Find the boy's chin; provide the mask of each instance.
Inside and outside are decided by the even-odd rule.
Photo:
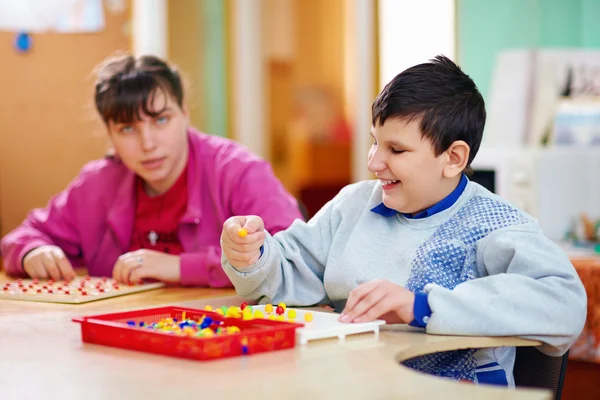
[[[415,212],[404,204],[398,199],[383,195],[383,202],[386,207],[390,209],[392,209],[400,213],[405,214],[411,214],[415,213]]]
[[[399,207],[399,205],[397,201],[393,201],[396,200],[392,198],[384,195],[382,200],[384,204],[387,208],[392,209],[398,212],[402,212],[400,213],[404,212],[398,209],[403,207]]]

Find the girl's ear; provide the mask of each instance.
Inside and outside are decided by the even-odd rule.
[[[110,146],[107,150],[105,154],[105,158],[107,158],[115,160],[120,161],[120,157],[119,157],[118,153],[114,147]]]

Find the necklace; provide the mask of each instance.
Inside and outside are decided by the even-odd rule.
[[[147,237],[150,242],[151,245],[154,246],[156,245],[159,235],[153,230],[149,232]]]
[[[160,204],[158,212],[155,216],[159,221],[163,211],[166,198],[166,193],[158,195],[159,204]],[[147,233],[147,238],[151,245],[152,246],[156,246],[159,238],[158,234],[154,229]],[[141,189],[146,197],[152,201],[152,199],[157,197],[150,194],[147,190],[143,180],[140,180]],[[149,185],[147,188],[150,189]]]

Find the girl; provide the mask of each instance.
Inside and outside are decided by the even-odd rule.
[[[95,88],[95,105],[104,122],[114,149],[113,156],[88,163],[66,189],[51,200],[46,208],[32,210],[22,224],[3,238],[1,248],[7,273],[35,278],[69,279],[75,277],[74,266],[85,265],[92,276],[111,276],[123,283],[134,283],[146,278],[188,285],[220,287],[231,285],[220,264],[221,252],[219,242],[222,224],[233,215],[256,214],[263,215],[267,229],[274,233],[286,228],[296,219],[302,217],[295,200],[275,177],[269,164],[230,140],[203,134],[189,126],[189,118],[179,73],[164,61],[152,56],[133,57],[128,54],[109,58],[98,67]]]

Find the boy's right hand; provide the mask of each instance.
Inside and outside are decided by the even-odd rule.
[[[252,265],[259,259],[261,254],[260,249],[263,245],[265,240],[264,223],[260,217],[256,216],[234,216],[225,221],[221,237],[221,247],[223,252],[233,267],[240,268],[247,267]],[[245,229],[245,235],[240,233],[241,229]]]
[[[23,266],[26,273],[32,278],[46,279],[51,278],[55,280],[65,279],[70,280],[75,278],[76,274],[71,264],[64,253],[61,248],[53,245],[43,245],[27,253],[23,260]]]

